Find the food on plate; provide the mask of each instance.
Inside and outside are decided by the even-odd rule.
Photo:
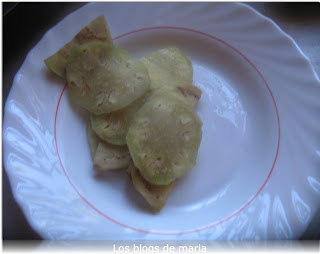
[[[87,129],[87,135],[88,141],[90,152],[92,159],[94,158],[97,148],[100,142],[101,141],[99,137],[96,133],[92,128],[90,124],[88,124]]]
[[[89,24],[83,28],[80,32],[76,34],[74,38],[63,47],[54,54],[46,59],[45,58],[45,63],[49,69],[61,78],[65,78],[65,67],[67,59],[72,49],[77,46],[93,41],[101,41],[112,44],[113,43],[109,28],[104,17],[105,16],[99,16]]]
[[[114,170],[127,168],[131,159],[130,153],[129,152],[127,146],[120,146],[109,144],[105,142],[100,142],[97,147],[93,161],[93,168],[99,171],[101,171]]]
[[[202,122],[193,111],[203,92],[193,84],[193,67],[187,56],[178,47],[168,47],[152,52],[140,59],[134,59],[126,50],[113,44],[107,24],[103,16],[99,16],[83,29],[68,43],[55,54],[44,60],[47,67],[57,75],[66,79],[69,98],[75,103],[86,109],[90,115],[90,119],[87,129],[88,142],[93,162],[93,169],[97,172],[125,169],[134,188],[147,202],[153,208],[158,212],[164,206],[176,181],[189,171],[195,165],[202,134]]]
[[[151,88],[152,91],[165,88],[170,89],[173,94],[177,96],[181,96],[187,104],[194,108],[201,96],[202,90],[192,84],[193,69],[189,60],[181,50],[175,47],[167,47],[169,48],[162,49],[143,57],[142,60],[148,70],[151,81],[151,84],[155,84]],[[107,142],[118,145],[122,145],[126,144],[126,135],[132,118],[134,114],[144,102],[145,98],[146,98],[153,93],[149,92],[126,107],[120,110],[105,114],[99,115],[91,114],[91,121],[92,127],[99,136],[99,137]],[[173,68],[173,63],[179,63],[179,69]],[[162,62],[158,62],[160,58]]]
[[[126,135],[131,122],[133,116],[144,102],[144,101],[147,96],[142,96],[124,108],[110,113],[99,115],[91,114],[91,125],[93,129],[101,139],[112,144],[119,145],[126,145]]]
[[[145,199],[154,209],[158,211],[161,210],[164,205],[165,204],[174,185],[174,182],[171,183],[167,185],[155,185],[150,183],[142,176],[140,172],[135,166],[132,161],[128,168],[128,175],[132,182],[135,188]]]
[[[91,125],[94,130],[101,139],[109,143],[117,145],[126,145],[126,135],[134,115],[138,110],[144,103],[148,97],[149,97],[156,91],[160,89],[155,89],[141,97],[123,109],[109,113],[100,115],[91,114]],[[193,109],[196,105],[201,96],[202,91],[194,85],[188,85],[183,86],[177,86],[173,88],[160,88],[162,90],[166,90],[179,99]]]
[[[129,128],[126,139],[128,147],[134,163],[144,178],[152,184],[161,185],[165,185],[169,184],[189,171],[195,165],[198,150],[200,143],[202,134],[201,129],[202,124],[194,112],[184,103],[168,92],[155,93],[139,110],[135,115]]]
[[[87,131],[88,140],[90,151],[93,161],[93,169],[97,171],[105,171],[112,170],[123,169],[128,168],[131,157],[129,152],[127,146],[123,146],[113,145],[103,141],[99,137],[93,129],[92,130],[91,124],[88,124]]]
[[[97,114],[103,114],[118,110],[125,107],[137,99],[149,90],[150,86],[150,80],[147,69],[142,62],[131,57],[131,55],[122,48],[106,43],[95,41],[73,48],[67,60],[66,69],[66,77],[68,85],[68,91],[71,99],[92,113]]]
[[[193,80],[193,69],[192,64],[185,54],[177,47],[166,47],[168,48],[161,49],[151,53],[142,58],[141,60],[147,68],[151,79],[151,88],[160,88],[164,86],[169,87],[180,86],[186,84],[192,84]]]
[[[201,96],[202,92],[199,88],[191,84],[192,85],[186,85],[180,86],[178,85],[174,87],[166,87],[158,89],[157,90],[157,91],[168,92],[179,100],[186,104],[186,105],[192,109],[194,109]]]

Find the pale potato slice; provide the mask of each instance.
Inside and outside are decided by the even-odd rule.
[[[116,47],[106,43],[100,42],[90,42],[90,43],[75,47],[71,52],[68,58],[66,66],[66,73],[68,85],[68,90],[71,100],[93,113],[98,115],[122,109],[140,97],[150,89],[150,81],[148,72],[143,63],[132,58],[129,53],[120,47]]]
[[[127,146],[118,146],[109,144],[104,142],[100,142],[96,150],[96,151],[93,162],[93,168],[98,171],[104,171],[122,169],[127,168],[131,159],[130,153],[129,152]]]
[[[168,185],[154,185],[145,180],[138,169],[134,166],[133,162],[131,161],[127,172],[135,188],[144,198],[155,210],[159,211],[162,209],[166,202],[171,192],[174,185],[174,183],[173,182]]]
[[[187,105],[183,103],[170,93],[165,93],[161,92],[150,97],[150,100],[143,105],[135,115],[129,128],[126,139],[129,150],[135,166],[138,168],[145,179],[152,184],[161,185],[167,185],[183,175],[191,169],[195,164],[198,150],[201,140],[202,132],[201,130],[202,122]]]
[[[65,78],[65,68],[68,56],[73,48],[79,45],[87,43],[91,41],[102,41],[107,43],[114,44],[113,43],[109,28],[105,19],[104,16],[99,16],[86,26],[77,34],[75,36],[71,41],[66,44],[59,50],[54,54],[46,59],[44,61],[48,68],[57,75],[61,77],[61,78]]]

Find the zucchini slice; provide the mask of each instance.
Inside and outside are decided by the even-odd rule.
[[[106,43],[94,41],[90,43],[75,47],[71,52],[66,64],[66,73],[68,85],[68,90],[71,100],[85,108],[91,112],[98,115],[122,109],[140,97],[150,89],[150,79],[146,68],[143,63],[132,58],[129,53],[120,47],[116,47]]]
[[[160,211],[163,207],[167,201],[168,197],[172,190],[174,185],[174,183],[170,183],[169,185],[154,185],[145,180],[138,169],[137,169],[131,161],[128,170],[129,177],[133,183],[134,187],[143,197],[156,211]]]
[[[91,114],[91,124],[93,129],[98,135],[101,139],[109,143],[117,145],[126,145],[126,137],[132,118],[133,120],[134,115],[147,99],[149,95],[150,96],[154,93],[159,93],[160,91],[164,93],[171,93],[179,99],[184,103],[186,103],[189,107],[194,108],[200,98],[202,91],[194,85],[187,86],[178,86],[174,88],[167,88],[157,89],[137,100],[129,105],[124,109],[105,114],[99,115]]]
[[[138,110],[144,102],[147,96],[142,96],[132,103],[123,109],[109,113],[100,115],[91,114],[91,125],[93,129],[101,139],[109,143],[117,145],[126,145],[126,136],[132,119],[134,115]]]
[[[44,60],[45,63],[50,70],[61,78],[65,78],[65,68],[68,56],[69,56],[72,49],[77,46],[87,43],[91,41],[102,41],[108,43],[113,44],[112,38],[110,32],[110,30],[104,17],[101,15],[92,21],[86,26],[78,33],[76,35],[71,41],[66,44],[59,50],[56,53]]]
[[[202,92],[201,89],[193,85],[184,85],[180,86],[178,85],[175,87],[168,87],[164,86],[163,88],[155,89],[152,92],[150,98],[154,94],[158,94],[162,93],[166,94],[169,93],[178,100],[183,103],[191,109],[194,109],[201,96]]]
[[[92,159],[93,159],[96,153],[97,148],[100,142],[101,141],[99,137],[92,128],[91,125],[92,124],[88,124],[87,129],[87,134],[89,146]]]
[[[127,146],[117,146],[109,144],[104,142],[100,142],[96,150],[96,151],[93,162],[93,168],[98,171],[104,171],[122,169],[127,168],[131,159]]]
[[[200,145],[202,134],[202,122],[188,106],[169,93],[160,92],[153,95],[139,110],[135,115],[132,121],[127,134],[126,141],[135,166],[138,168],[145,179],[152,184],[161,185],[167,185],[183,175],[191,169],[195,165],[198,149]]]
[[[178,85],[185,84],[192,84],[193,80],[193,69],[192,64],[188,58],[179,48],[175,47],[166,47],[168,48],[161,49],[151,53],[142,58],[141,61],[144,63],[148,70],[151,81],[151,88],[160,88],[164,86],[170,87],[174,87]]]
[[[186,102],[191,108],[195,108],[196,105],[200,98],[202,94],[202,90],[196,86],[192,85],[187,85],[179,86],[179,85],[174,88],[176,93]]]

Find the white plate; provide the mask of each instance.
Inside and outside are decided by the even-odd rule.
[[[244,5],[231,3],[91,3],[71,14],[48,32],[29,54],[16,76],[6,103],[3,129],[4,161],[14,194],[31,225],[46,239],[276,239],[295,239],[301,235],[320,206],[320,145],[319,141],[320,83],[308,60],[302,54],[293,41],[272,22]],[[134,57],[140,57],[153,50],[172,45],[180,47],[191,59],[194,69],[194,83],[204,91],[196,110],[203,123],[203,136],[196,165],[192,171],[179,181],[163,210],[157,214],[152,213],[146,204],[124,177],[124,171],[113,172],[97,177],[91,169],[92,165],[86,135],[87,113],[69,102],[63,82],[47,71],[43,60],[69,41],[82,27],[101,14],[106,17],[116,44],[126,48]]]

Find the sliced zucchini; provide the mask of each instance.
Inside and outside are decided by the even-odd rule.
[[[135,188],[144,198],[155,210],[159,211],[162,209],[166,202],[170,193],[171,193],[174,184],[173,182],[168,185],[154,185],[145,180],[138,169],[137,169],[131,161],[127,172]]]
[[[71,41],[66,44],[59,50],[54,54],[46,59],[44,61],[48,68],[61,78],[65,78],[65,68],[68,56],[73,48],[79,45],[87,43],[91,41],[102,41],[108,43],[113,44],[109,28],[105,19],[104,16],[99,16],[82,29]]]
[[[165,86],[170,87],[174,87],[178,85],[185,84],[192,84],[193,80],[193,69],[192,64],[188,58],[179,48],[175,47],[169,47],[167,48],[161,49],[151,53],[142,58],[141,60],[147,68],[150,76],[152,88],[159,88]]]
[[[140,97],[150,89],[150,80],[148,72],[143,63],[132,58],[128,52],[121,48],[113,46],[109,44],[101,42],[90,42],[90,43],[75,47],[71,52],[66,64],[66,73],[68,85],[68,90],[71,100],[85,108],[91,112],[98,115],[122,109]]]
[[[126,141],[135,166],[138,168],[145,179],[152,184],[161,185],[167,185],[183,175],[191,169],[195,165],[198,150],[201,140],[202,133],[201,129],[202,123],[189,106],[183,103],[170,93],[159,93],[152,96],[139,110],[135,115],[132,121],[127,134]]]
[[[174,88],[176,91],[178,95],[180,95],[183,100],[192,108],[194,108],[199,100],[202,94],[202,93],[201,89],[196,86],[192,85],[185,85],[179,86],[179,85]]]
[[[97,148],[100,142],[101,141],[99,137],[92,128],[90,123],[87,127],[87,132],[88,140],[90,151],[92,158],[93,159],[96,153]]]
[[[98,171],[104,171],[122,169],[127,168],[131,159],[127,146],[117,146],[109,144],[104,142],[100,142],[98,146],[94,157],[93,164],[93,168]]]
[[[183,102],[190,106],[192,108],[194,108],[199,99],[202,93],[200,89],[193,85],[187,86],[178,86],[174,88],[167,88],[157,89],[142,98],[140,98],[126,107],[124,109],[105,114],[99,115],[91,114],[91,123],[92,127],[101,139],[109,143],[117,145],[126,145],[126,136],[132,119],[134,115],[147,99],[150,95],[156,92],[162,91],[164,93],[171,93]]]
[[[169,93],[173,96],[178,100],[187,105],[189,108],[194,109],[201,96],[202,92],[199,88],[193,85],[185,85],[181,86],[177,85],[176,87],[167,87],[165,86],[162,88],[152,90],[153,92],[150,97],[161,93],[167,94]]]
[[[98,135],[101,139],[109,143],[117,145],[126,145],[126,135],[130,125],[132,119],[134,115],[138,110],[144,102],[146,96],[142,96],[132,103],[123,109],[109,113],[100,115],[91,114],[91,125],[93,129]]]

